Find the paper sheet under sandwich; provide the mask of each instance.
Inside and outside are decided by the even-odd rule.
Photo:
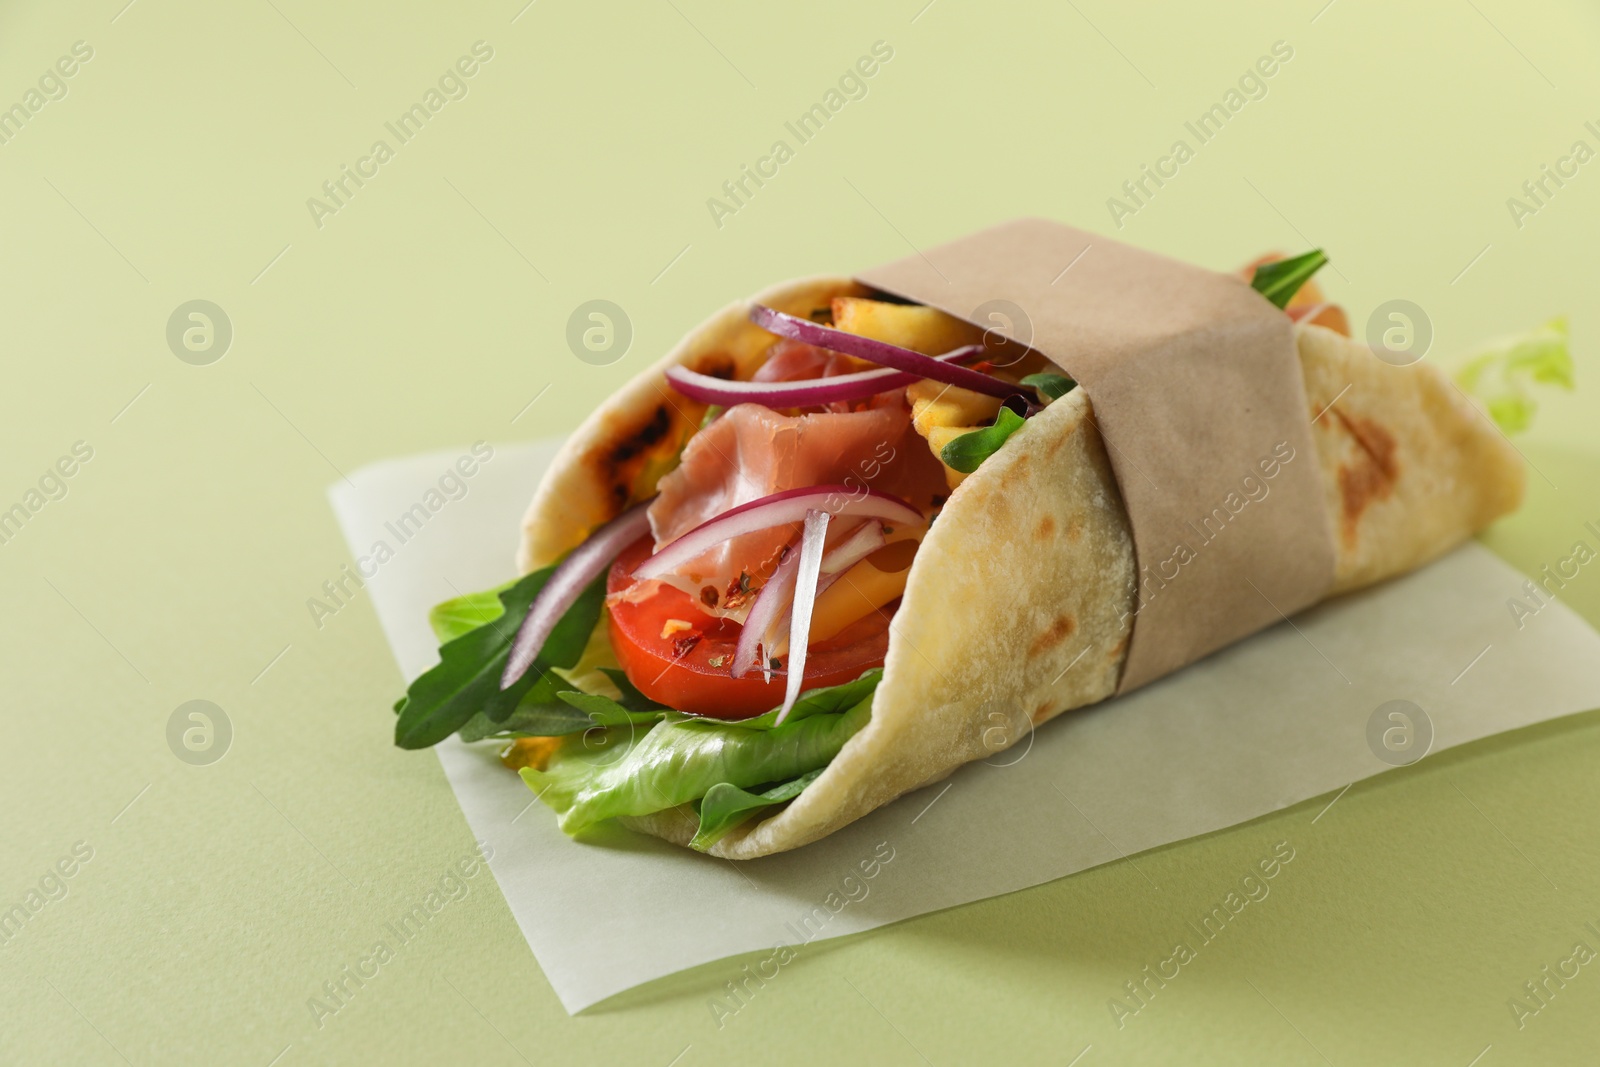
[[[1474,542],[1418,573],[1324,604],[1127,696],[1053,720],[1015,746],[796,851],[735,865],[618,829],[596,844],[569,840],[518,777],[498,763],[493,742],[467,747],[453,738],[435,750],[473,833],[494,847],[493,873],[540,966],[569,1013],[655,978],[726,956],[845,934],[1028,887],[1151,848],[1250,820],[1389,769],[1368,747],[1368,720],[1379,706],[1398,698],[1422,707],[1435,729],[1432,751],[1600,705],[1600,635],[1558,602],[1518,628],[1506,605],[1525,578]],[[384,631],[407,680],[437,662],[426,611],[436,602],[510,579],[520,516],[559,442],[497,447],[456,500],[429,492],[467,449],[376,463],[329,489],[331,501],[353,555],[368,555],[379,540],[394,551],[366,586]],[[391,744],[389,707],[397,691],[370,694],[371,745]],[[837,909],[842,879],[879,859],[865,896]],[[417,504],[429,515],[417,530]]]

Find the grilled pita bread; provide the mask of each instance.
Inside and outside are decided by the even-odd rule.
[[[1137,591],[1131,528],[1088,397],[1080,388],[1047,407],[955,488],[914,559],[868,722],[800,796],[775,813],[732,830],[709,849],[718,857],[748,859],[791,849],[821,838],[891,801],[1028,736],[1030,727],[1114,693],[1129,643]],[[1295,333],[1316,452],[1339,553],[1333,596],[1403,573],[1438,557],[1520,503],[1525,485],[1521,457],[1497,429],[1447,377],[1426,362],[1398,368],[1378,360],[1366,346],[1319,326],[1303,325]],[[870,295],[850,278],[812,278],[775,287],[720,311],[593,413],[560,451],[527,512],[519,564],[524,573],[552,562],[631,502],[646,496],[700,421],[705,408],[669,389],[662,374],[668,365],[748,378],[773,340],[746,317],[755,302],[803,316],[837,296]],[[684,846],[695,834],[698,817],[688,806],[621,821]]]

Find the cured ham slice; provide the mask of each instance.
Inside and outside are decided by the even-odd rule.
[[[660,480],[657,498],[648,510],[656,550],[698,525],[738,505],[788,489],[836,483],[857,491],[868,487],[896,495],[926,512],[934,496],[947,493],[942,466],[916,438],[903,395],[896,393],[881,397],[879,406],[860,411],[785,415],[754,404],[736,404],[693,438],[685,449],[678,468]],[[660,580],[694,596],[708,615],[743,620],[756,593],[797,534],[798,524],[743,534],[689,561]],[[838,535],[851,533],[856,524],[848,524]]]
[[[877,368],[873,365],[844,354],[831,352],[795,340],[783,339],[773,345],[766,361],[751,377],[754,382],[784,382],[823,378]]]

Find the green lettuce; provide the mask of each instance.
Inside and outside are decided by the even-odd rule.
[[[826,766],[843,746],[871,717],[870,695],[841,714],[817,713],[765,729],[751,729],[735,723],[670,712],[654,725],[642,729],[638,724],[601,728],[567,740],[552,757],[545,771],[524,767],[520,773],[534,793],[557,813],[559,826],[568,834],[578,833],[609,818],[651,814],[704,798],[713,787],[724,783],[744,789],[794,778]]]
[[[1461,387],[1484,402],[1493,420],[1508,434],[1522,433],[1530,427],[1538,406],[1529,389],[1532,384],[1553,385],[1568,391],[1575,387],[1566,317],[1557,317],[1530,333],[1493,342],[1467,360],[1455,375]]]
[[[857,679],[839,685],[811,690],[801,695],[785,718],[784,726],[816,714],[843,714],[872,695],[881,680],[883,671],[881,667],[867,670]],[[777,727],[776,718],[780,709],[776,708],[762,715],[744,720],[730,721],[727,725],[746,730],[771,730]]]
[[[512,581],[488,590],[450,599],[435,606],[429,611],[429,622],[436,639],[442,646],[499,618],[505,610],[499,596],[517,584]]]
[[[546,568],[497,588],[448,600],[430,611],[429,622],[441,644],[439,664],[416,680],[397,705],[396,743],[405,748],[427,747],[456,732],[464,742],[553,736],[562,739],[543,770],[524,768],[522,778],[557,814],[562,829],[573,834],[620,815],[643,815],[694,803],[702,820],[693,846],[704,850],[746,820],[799,795],[870,717],[871,701],[883,671],[875,667],[849,683],[806,691],[779,726],[776,710],[738,722],[682,714],[644,696],[618,666],[602,613],[603,581],[594,582],[560,621],[528,674],[511,690],[498,689],[512,637],[553,568]]]
[[[794,799],[813,781],[823,773],[824,768],[819,768],[755,794],[728,783],[720,783],[711,787],[699,804],[700,821],[698,831],[690,843],[693,848],[704,852],[730,831],[769,807]]]

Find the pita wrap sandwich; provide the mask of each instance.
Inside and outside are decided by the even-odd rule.
[[[1020,740],[1049,719],[1124,692],[1130,651],[1149,605],[1173,601],[1189,562],[1141,549],[1131,495],[1133,436],[1110,440],[1087,377],[1081,385],[1039,345],[844,276],[786,282],[722,309],[609,399],[570,437],[538,487],[523,523],[518,581],[434,608],[442,658],[398,704],[397,744],[418,749],[450,737],[492,741],[573,836],[608,820],[728,859],[748,859],[799,847]],[[1263,321],[1294,389],[1281,417],[1300,435],[1265,442],[1183,544],[1198,561],[1218,554],[1205,535],[1249,515],[1268,543],[1278,528],[1311,530],[1284,557],[1318,557],[1309,600],[1345,593],[1425,565],[1520,503],[1524,477],[1518,451],[1453,382],[1426,361],[1394,366],[1349,337],[1344,315],[1307,280],[1326,259],[1320,254],[1266,260],[1207,282]],[[1225,335],[1200,331],[1201,355],[1225,362]],[[1294,477],[1310,492],[1298,505],[1288,489]]]

